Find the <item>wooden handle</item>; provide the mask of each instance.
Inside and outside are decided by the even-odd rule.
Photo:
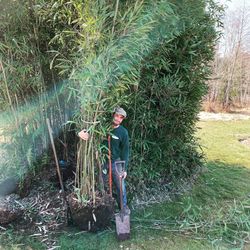
[[[50,121],[48,118],[46,119],[49,133],[51,143],[53,151],[56,164],[56,168],[58,175],[61,188],[63,192],[63,194],[65,194],[64,189],[64,188],[61,175],[60,169],[57,156],[55,147],[53,138],[52,133],[51,124],[50,126]]]
[[[112,197],[112,170],[111,155],[111,142],[110,135],[108,136],[108,140],[109,156],[109,188],[110,194]]]

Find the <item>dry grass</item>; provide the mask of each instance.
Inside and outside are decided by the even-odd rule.
[[[206,112],[221,113],[236,113],[249,115],[250,113],[250,105],[247,105],[243,106],[239,104],[235,104],[233,105],[229,108],[225,109],[221,103],[215,102],[204,101],[202,104],[201,110]]]

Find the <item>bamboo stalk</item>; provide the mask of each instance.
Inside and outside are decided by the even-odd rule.
[[[63,184],[61,174],[59,165],[56,151],[53,138],[52,133],[52,131],[49,119],[47,117],[47,124],[49,132],[49,134],[50,138],[53,151],[56,165],[56,167],[58,175],[61,188],[63,192],[64,193],[65,193]]]
[[[54,78],[54,74],[52,72],[53,84],[56,97],[56,101],[57,103],[58,109],[61,125],[63,124],[63,123],[62,110],[59,99],[57,92],[56,86]],[[64,148],[64,156],[67,162],[68,160],[68,151],[67,147],[66,132],[65,126],[63,126],[63,133],[64,143],[62,143]]]
[[[104,184],[102,174],[102,170],[100,161],[98,153],[98,150],[96,150],[96,161],[98,166],[99,172],[99,177],[100,189],[103,196],[104,194]]]
[[[11,110],[12,110],[16,125],[16,128],[20,127],[18,125],[18,121],[14,107],[11,99],[10,92],[8,86],[7,80],[5,72],[3,65],[2,60],[0,60],[0,66],[3,73],[3,75],[5,86],[8,99]]]
[[[119,0],[117,0],[116,3],[115,13],[113,21],[112,34],[114,33],[115,24],[117,16],[119,3]]]
[[[94,151],[92,146],[92,155],[91,153],[92,157],[92,165],[93,163],[92,168],[92,191],[93,203],[95,206],[95,198],[96,200],[95,193],[95,173],[94,169],[95,171],[94,160]]]

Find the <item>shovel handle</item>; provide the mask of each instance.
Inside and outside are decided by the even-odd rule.
[[[111,197],[112,195],[112,170],[111,155],[111,138],[109,134],[108,139],[108,149],[109,153],[108,151],[109,155],[109,190]]]
[[[57,173],[58,175],[61,188],[62,191],[64,196],[65,196],[65,193],[62,179],[61,174],[61,173],[59,165],[56,151],[53,138],[52,133],[52,129],[50,124],[50,120],[47,118],[46,120],[48,128],[50,139],[54,155],[56,166]]]
[[[123,223],[124,217],[124,211],[123,200],[123,196],[122,181],[122,177],[119,176],[120,188],[120,205],[121,209],[120,214],[121,220]]]
[[[124,209],[123,204],[123,195],[122,182],[122,178],[123,177],[119,176],[120,188],[120,203],[122,214]]]

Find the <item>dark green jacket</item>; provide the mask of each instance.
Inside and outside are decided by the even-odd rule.
[[[125,165],[126,171],[128,167],[129,155],[129,138],[127,129],[121,125],[119,127],[114,129],[110,132],[111,138],[111,158],[112,162],[119,159],[125,161]],[[106,141],[105,143],[108,148],[108,142]]]

